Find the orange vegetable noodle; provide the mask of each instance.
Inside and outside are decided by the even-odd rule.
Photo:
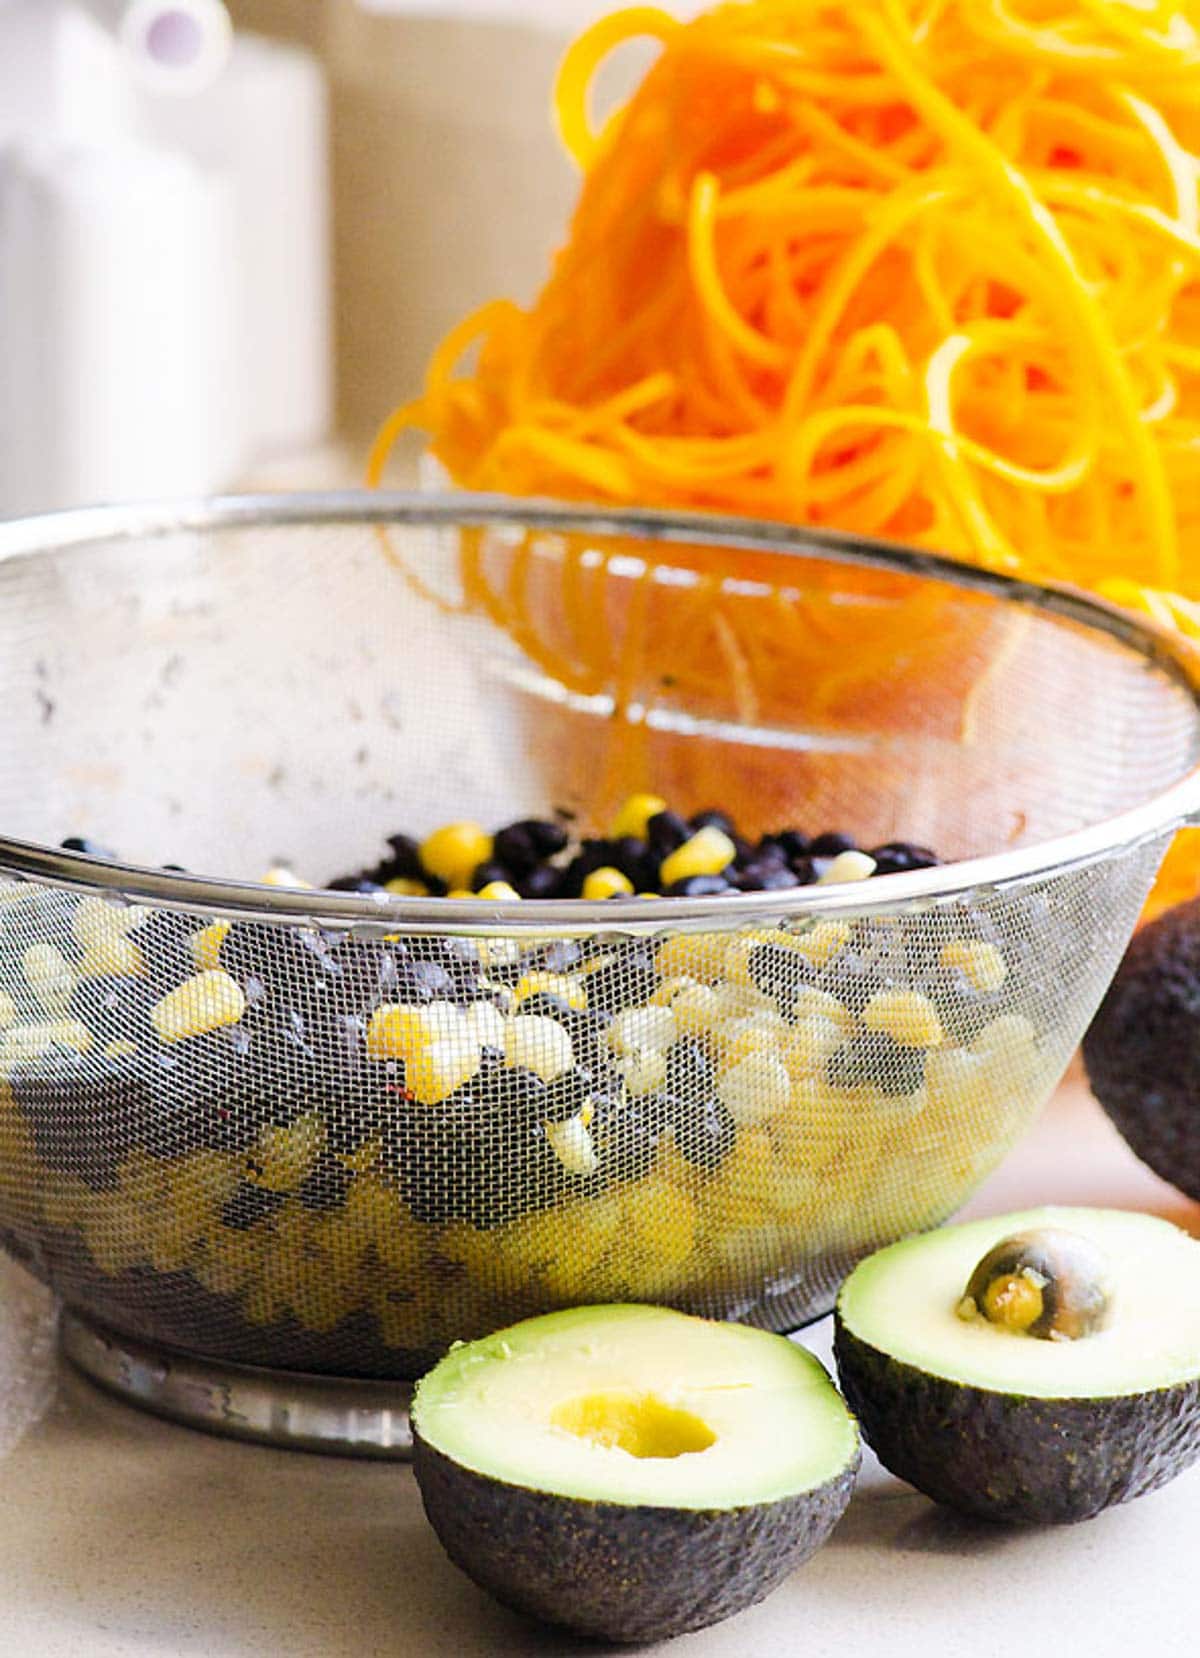
[[[554,95],[558,130],[584,177],[567,239],[532,306],[493,301],[455,329],[431,359],[423,394],[395,412],[379,436],[370,469],[377,482],[399,432],[417,426],[455,483],[471,489],[748,514],[890,537],[1038,579],[1068,580],[1200,632],[1200,4],[1195,0],[745,0],[682,22],[643,6],[602,19],[567,51]],[[736,600],[719,584],[705,595],[713,660],[764,705],[797,632],[795,606],[777,606],[775,647],[763,648],[761,605],[751,653]],[[562,577],[577,596],[551,642],[512,589],[499,599],[477,560],[467,592],[560,660],[582,625],[592,571]],[[647,34],[662,44],[631,99],[599,123],[592,109],[595,76],[613,49]],[[570,657],[578,680],[613,678],[613,654],[591,644]]]

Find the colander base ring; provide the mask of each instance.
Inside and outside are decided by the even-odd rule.
[[[212,1434],[288,1449],[364,1458],[405,1461],[411,1457],[412,1440],[409,1416],[412,1388],[404,1382],[336,1378],[216,1362],[112,1332],[71,1308],[64,1308],[60,1325],[60,1349],[70,1364],[94,1384],[128,1404],[174,1422]]]

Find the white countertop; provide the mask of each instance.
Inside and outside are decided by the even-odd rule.
[[[524,1622],[495,1605],[450,1566],[424,1521],[410,1470],[237,1445],[156,1421],[114,1402],[44,1358],[16,1365],[12,1326],[38,1332],[44,1299],[7,1267],[0,1269],[0,1449],[19,1409],[33,1410],[49,1376],[55,1389],[49,1408],[0,1462],[0,1654],[24,1658],[387,1658],[573,1654],[597,1650]],[[990,1528],[943,1512],[868,1460],[858,1490],[831,1543],[765,1602],[729,1622],[673,1643],[679,1658],[719,1658],[887,1654],[887,1658],[1134,1658],[1194,1653],[1200,1606],[1200,1466],[1153,1495],[1075,1527],[1023,1533]],[[1036,1129],[970,1207],[984,1213],[1052,1199],[1154,1209],[1200,1233],[1200,1210],[1140,1168],[1077,1081],[1064,1086]],[[828,1361],[827,1320],[805,1338]]]

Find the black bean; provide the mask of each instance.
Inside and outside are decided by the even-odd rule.
[[[570,973],[583,959],[583,949],[575,939],[558,939],[550,942],[531,953],[528,965],[532,968],[558,974]]]
[[[712,1097],[698,1107],[693,1106],[677,1115],[674,1131],[676,1143],[682,1156],[695,1167],[707,1171],[717,1168],[732,1150],[736,1139],[736,1125],[732,1115],[722,1102]]]
[[[567,884],[567,873],[551,865],[541,865],[531,871],[529,875],[520,878],[515,882],[516,888],[522,897],[528,899],[547,899],[567,895],[564,890]],[[578,896],[578,892],[569,895]]]
[[[545,1121],[559,1123],[568,1121],[578,1115],[594,1089],[595,1079],[591,1070],[580,1067],[572,1070],[555,1079],[547,1088],[543,1108]]]
[[[412,837],[403,833],[386,837],[391,854],[385,866],[387,874],[381,873],[381,879],[409,879],[428,883],[429,878],[421,861],[419,843]]]
[[[807,853],[814,858],[834,858],[843,852],[857,849],[857,843],[853,836],[838,831],[828,831],[811,839]]]
[[[551,1017],[562,1023],[566,1022],[565,1017],[571,1010],[569,1003],[561,998],[545,992],[536,992],[522,999],[516,1011],[522,1015],[535,1015]]]
[[[69,836],[60,843],[61,849],[100,859],[115,861],[118,855],[107,847],[86,837]]]
[[[732,883],[739,891],[747,892],[752,891],[785,890],[799,886],[801,882],[795,873],[785,865],[765,865],[753,863],[733,874]]]
[[[490,1113],[494,1118],[498,1112],[504,1120],[521,1119],[540,1123],[550,1116],[549,1087],[541,1077],[526,1068],[505,1066],[481,1072],[460,1091],[464,1103],[470,1103],[482,1115]]]
[[[383,883],[357,875],[348,875],[335,878],[327,883],[327,890],[337,892],[347,892],[361,894],[377,893],[384,891]]]
[[[539,862],[557,853],[567,845],[568,836],[562,826],[549,820],[525,819],[510,824],[499,830],[494,839],[494,857],[516,876],[528,875]]]
[[[660,860],[645,840],[634,837],[620,837],[608,843],[609,855],[606,861],[607,865],[617,868],[630,880],[636,890],[652,890],[657,879]]]
[[[248,1182],[241,1185],[226,1203],[221,1212],[221,1223],[228,1228],[235,1230],[247,1230],[275,1213],[286,1200],[286,1194],[272,1191]]]
[[[148,1014],[160,995],[160,988],[147,978],[131,976],[102,976],[78,980],[71,991],[70,1014],[84,1023],[100,1044],[122,1039],[146,1040],[153,1036]]]
[[[584,982],[591,1008],[612,1013],[647,1001],[660,981],[649,946],[638,945],[632,948],[614,947],[609,960],[586,975]]]
[[[748,971],[757,988],[770,995],[794,998],[803,986],[812,982],[812,969],[807,959],[798,949],[781,944],[763,943],[752,948],[747,961]]]
[[[617,1094],[600,1094],[593,1097],[594,1113],[590,1130],[602,1172],[607,1179],[623,1181],[641,1179],[653,1166],[663,1134],[663,1126],[654,1110],[648,1110],[642,1100],[624,1098]]]
[[[477,865],[469,882],[472,891],[478,892],[491,883],[500,881],[511,885],[513,872],[509,866],[494,858]]]
[[[319,1159],[297,1193],[302,1206],[310,1211],[327,1212],[339,1209],[344,1206],[353,1178],[350,1170],[332,1154],[325,1153]]]
[[[693,831],[687,820],[671,810],[664,810],[651,817],[647,824],[647,839],[652,852],[660,861],[691,837]]]
[[[870,855],[875,861],[877,874],[897,873],[937,866],[940,860],[930,849],[903,842],[890,842],[872,849]]]
[[[681,1038],[671,1045],[666,1054],[666,1079],[668,1091],[692,1101],[707,1097],[711,1094],[714,1083],[714,1072],[712,1064],[703,1046],[693,1038]]]
[[[898,1044],[887,1032],[863,1031],[831,1055],[826,1065],[826,1074],[831,1086],[849,1088],[872,1085],[886,1096],[907,1096],[919,1091],[924,1081],[925,1054],[923,1050]]]
[[[664,890],[665,895],[695,897],[725,895],[735,892],[737,888],[721,875],[698,875],[681,879],[669,884]]]
[[[786,829],[778,832],[774,838],[781,848],[788,862],[792,863],[808,855],[810,848],[810,838],[797,829]]]
[[[735,834],[735,826],[732,818],[721,810],[709,809],[693,814],[689,820],[692,830],[696,831],[708,827],[715,828],[732,838]]]

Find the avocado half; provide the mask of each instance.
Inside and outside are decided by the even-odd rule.
[[[1136,1155],[1159,1175],[1195,1200],[1200,1200],[1200,899],[1169,910],[1136,934],[1084,1040],[1082,1053],[1094,1094]]]
[[[1079,1521],[1163,1484],[1200,1457],[1200,1245],[1171,1224],[1147,1215],[1080,1208],[1046,1208],[941,1229],[885,1248],[863,1261],[845,1281],[836,1307],[835,1352],[843,1392],[883,1465],[937,1501],[986,1519],[1026,1524]],[[965,1290],[978,1282],[977,1271],[1006,1239],[1046,1236],[1047,1230],[1081,1240],[1081,1254],[1106,1261],[1105,1317],[1076,1339],[1018,1331],[977,1314]],[[1036,1271],[1020,1281],[1051,1306],[1056,1286]],[[1067,1290],[1086,1303],[1087,1284]]]
[[[660,1639],[711,1624],[761,1599],[824,1541],[847,1505],[860,1458],[857,1428],[820,1363],[803,1349],[773,1334],[639,1304],[571,1309],[532,1319],[452,1350],[418,1385],[413,1403],[414,1465],[426,1513],[451,1559],[487,1591],[519,1611],[590,1636],[626,1643]]]

